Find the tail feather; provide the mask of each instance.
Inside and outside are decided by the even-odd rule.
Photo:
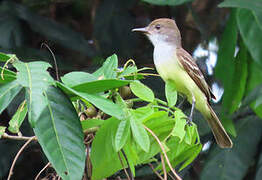
[[[232,148],[233,144],[230,138],[226,132],[217,116],[210,105],[208,103],[208,107],[210,111],[209,115],[206,115],[205,117],[209,125],[212,130],[214,136],[218,145],[222,148]]]

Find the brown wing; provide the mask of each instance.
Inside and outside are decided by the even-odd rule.
[[[190,54],[186,52],[183,48],[178,48],[176,52],[177,52],[177,57],[179,61],[179,62],[189,75],[194,81],[200,89],[206,96],[209,101],[213,98],[216,99],[207,83],[206,82],[202,73],[199,68]]]

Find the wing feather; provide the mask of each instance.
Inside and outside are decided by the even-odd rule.
[[[209,101],[213,98],[216,99],[210,88],[206,82],[204,77],[201,71],[190,54],[186,52],[183,48],[178,48],[176,52],[177,53],[177,57],[179,61],[179,62],[192,79],[197,85],[200,89],[206,96]]]

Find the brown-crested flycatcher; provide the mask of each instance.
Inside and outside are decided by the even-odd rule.
[[[153,56],[155,65],[158,72],[164,81],[172,81],[176,87],[177,91],[185,95],[187,99],[192,105],[191,111],[189,119],[191,122],[194,106],[199,110],[206,120],[211,128],[217,143],[220,147],[225,148],[231,148],[233,144],[230,138],[223,127],[217,116],[211,107],[210,102],[211,98],[215,98],[210,88],[206,82],[202,73],[197,65],[194,60],[189,53],[182,48],[181,43],[181,37],[180,32],[174,20],[165,18],[153,20],[147,27],[134,29],[131,31],[136,31],[144,33],[150,40],[154,46],[154,52]]]

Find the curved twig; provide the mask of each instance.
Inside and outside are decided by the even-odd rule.
[[[41,169],[41,170],[37,175],[34,180],[37,180],[41,174],[51,163],[49,162],[44,166],[45,167]]]
[[[16,155],[11,166],[10,171],[9,169],[9,174],[7,180],[11,180],[10,179],[12,175],[14,166],[18,158],[22,152],[29,143],[37,137],[34,136],[29,139],[27,141],[20,149]]]
[[[159,178],[159,179],[164,180],[164,179],[155,169],[151,163],[148,163],[148,164],[152,170]]]
[[[41,46],[41,48],[44,46],[48,49],[51,54],[53,58],[55,67],[56,75],[56,80],[59,81],[58,68],[56,59],[54,54],[50,48],[46,43],[42,43]]]
[[[158,138],[154,133],[154,132],[144,125],[144,127],[156,140],[160,146],[160,148],[161,148],[167,163],[170,169],[175,176],[177,180],[182,180],[175,171],[172,167],[172,166],[170,162],[163,146],[161,143],[161,142]]]

